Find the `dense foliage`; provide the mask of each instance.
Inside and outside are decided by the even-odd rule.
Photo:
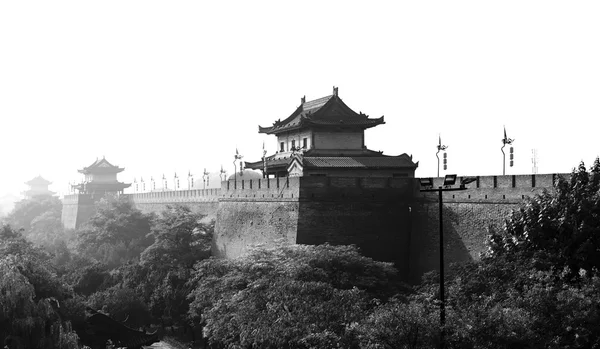
[[[395,283],[396,271],[390,264],[375,261],[360,255],[354,246],[321,246],[281,245],[273,247],[261,247],[253,249],[245,256],[235,260],[211,259],[197,264],[193,282],[197,285],[190,295],[193,300],[190,306],[190,314],[194,319],[205,321],[205,331],[212,343],[232,347],[275,348],[332,348],[356,346],[353,328],[374,305],[373,299],[377,296],[384,296],[398,292],[400,284]]]
[[[4,219],[5,224],[9,225],[14,229],[21,230],[24,236],[38,246],[43,246],[49,249],[53,249],[57,248],[63,243],[66,238],[66,234],[63,230],[61,222],[62,206],[60,199],[50,196],[39,196],[17,202],[15,207]]]
[[[134,208],[132,203],[124,197],[116,199],[104,199],[98,205],[96,214],[81,228],[77,232],[77,249],[79,253],[93,258],[99,262],[104,263],[111,267],[117,267],[129,261],[138,259],[141,253],[152,244],[152,238],[147,235],[150,233],[153,216],[144,214],[140,211]]]
[[[77,336],[72,330],[70,323],[61,317],[60,307],[65,305],[64,301],[69,295],[68,289],[58,281],[52,268],[48,266],[50,257],[45,251],[35,247],[20,234],[7,225],[1,227],[0,234],[0,297],[0,336],[11,343],[11,348],[78,348]]]
[[[518,210],[514,212],[507,222],[505,230],[491,237],[490,254],[522,253],[560,271],[567,267],[570,272],[570,277],[576,277],[582,268],[588,275],[596,274],[600,267],[600,162],[597,158],[588,172],[582,162],[573,172],[570,179],[559,178],[554,193],[546,192],[531,199]]]

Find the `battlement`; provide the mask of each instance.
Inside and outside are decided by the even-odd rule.
[[[222,182],[221,191],[221,199],[243,198],[268,199],[296,199],[299,197],[300,177],[280,177],[276,178],[253,179],[245,180],[230,180]]]
[[[522,202],[526,197],[530,197],[545,190],[552,190],[559,177],[569,178],[571,174],[534,174],[530,175],[515,175],[493,176],[476,176],[476,181],[467,185],[467,190],[461,191],[444,192],[443,197],[444,203],[461,202],[496,203],[516,204]],[[437,200],[437,193],[419,193],[419,198],[429,200]],[[434,182],[433,188],[443,186],[444,177],[433,178]],[[457,177],[457,183],[459,183],[465,177]]]
[[[295,199],[306,200],[358,198],[362,199],[405,198],[398,192],[411,196],[411,192],[416,189],[416,181],[412,178],[381,178],[359,177],[339,177],[310,176],[306,177],[287,177],[263,179],[243,180],[222,182],[221,195],[221,200],[240,198],[261,200],[266,199]]]
[[[71,194],[69,195],[65,195],[62,200],[63,204],[92,204],[103,197],[103,196],[99,195],[87,194]]]
[[[123,194],[136,204],[157,203],[178,203],[201,202],[217,202],[220,195],[221,189],[213,188],[209,189],[202,189],[182,190],[149,192],[145,193]]]

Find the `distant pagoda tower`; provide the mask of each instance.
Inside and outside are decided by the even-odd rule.
[[[51,196],[57,193],[49,190],[48,187],[52,182],[45,179],[38,175],[38,176],[24,183],[30,187],[29,190],[22,192],[25,198],[26,199],[30,199],[35,197],[44,196]]]
[[[90,194],[96,196],[103,196],[106,194],[122,194],[124,189],[129,187],[132,185],[117,181],[117,173],[121,172],[125,169],[111,164],[103,157],[101,160],[97,160],[89,166],[77,171],[85,175],[83,183],[71,186],[81,194]]]
[[[278,148],[277,152],[258,161],[245,163],[246,168],[261,170],[266,178],[270,175],[277,177],[294,176],[345,176],[376,177],[413,177],[418,164],[412,161],[412,157],[405,154],[394,156],[387,156],[378,151],[369,150],[365,145],[364,131],[369,128],[384,124],[384,117],[370,118],[361,112],[357,113],[347,106],[338,95],[338,88],[334,86],[332,95],[306,102],[305,97],[301,98],[301,104],[287,119],[275,121],[271,127],[259,127],[259,132],[277,136]]]

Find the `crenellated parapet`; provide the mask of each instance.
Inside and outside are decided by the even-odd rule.
[[[508,204],[520,204],[526,197],[530,197],[545,190],[552,190],[559,177],[569,178],[571,174],[533,174],[529,175],[480,176],[470,177],[475,179],[475,181],[467,185],[468,189],[463,191],[444,192],[443,199],[445,203],[449,203],[470,202]],[[437,193],[420,193],[419,197],[423,199],[429,199],[437,202]],[[434,183],[433,187],[436,188],[443,185],[444,177],[433,178]],[[460,183],[462,179],[467,177],[457,177],[457,183]]]
[[[187,190],[167,191],[147,192],[145,193],[123,194],[136,204],[155,203],[183,203],[206,202],[217,202],[220,196],[221,189],[215,188],[210,189],[195,189]]]
[[[258,200],[263,200],[298,199],[299,195],[300,181],[300,177],[280,177],[278,178],[248,179],[249,180],[230,180],[222,182],[221,193],[221,200],[238,199],[238,198]]]

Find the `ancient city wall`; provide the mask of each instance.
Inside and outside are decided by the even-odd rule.
[[[223,182],[219,201],[213,246],[213,256],[233,258],[242,255],[251,245],[262,244],[269,244],[275,241],[282,241],[290,243],[296,243],[296,237],[298,218],[299,178],[281,178],[261,179]]]
[[[181,204],[190,207],[192,211],[200,213],[206,216],[207,221],[216,219],[218,200],[221,194],[221,189],[194,189],[190,190],[165,191],[142,193],[129,194],[125,194],[134,204],[136,208],[145,213],[159,213],[165,209],[170,205]]]
[[[74,229],[91,218],[96,212],[95,204],[101,197],[97,196],[80,194],[74,194],[72,195],[66,195],[63,199],[63,206],[61,220],[65,229]]]
[[[420,193],[417,179],[409,178],[330,177],[309,176],[230,181],[221,182],[221,189],[188,190],[127,194],[135,206],[144,212],[159,212],[171,204],[184,204],[216,221],[213,249],[213,255],[230,258],[242,255],[251,245],[272,243],[277,240],[302,244],[356,244],[365,255],[380,260],[394,262],[402,274],[415,280],[424,272],[439,268],[439,210],[437,193]],[[443,196],[445,263],[476,260],[484,249],[489,226],[502,228],[505,218],[528,197],[545,190],[552,190],[558,175],[480,176],[463,191],[445,192]],[[89,195],[67,195],[63,201],[63,221],[66,228],[73,228],[89,219],[95,211],[95,198]],[[441,186],[444,178],[434,178],[434,188]]]
[[[536,175],[480,176],[476,182],[468,184],[468,189],[463,191],[453,191],[443,193],[443,200],[445,255],[446,264],[464,261],[477,260],[486,247],[485,243],[490,227],[501,230],[506,219],[512,211],[524,203],[525,199],[545,190],[553,190],[554,184],[559,175],[555,174]],[[437,193],[419,193],[412,209],[412,217],[413,231],[411,243],[411,257],[410,266],[412,277],[417,278],[425,271],[439,269],[439,206]],[[444,178],[434,178],[434,188],[441,186]]]

